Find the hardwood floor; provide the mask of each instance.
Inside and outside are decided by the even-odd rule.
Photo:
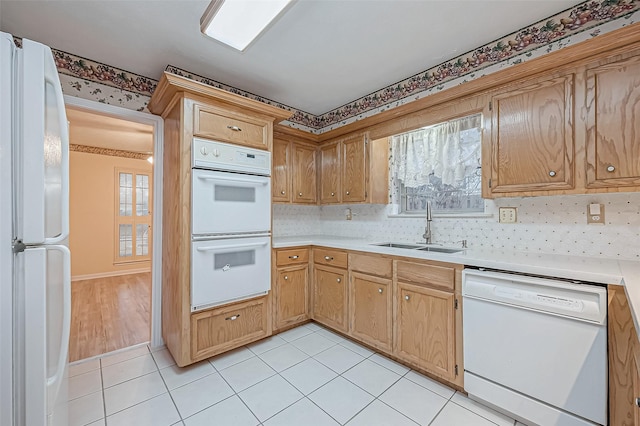
[[[70,362],[91,357],[145,342],[150,341],[151,285],[151,272],[72,282],[72,312],[69,355]]]

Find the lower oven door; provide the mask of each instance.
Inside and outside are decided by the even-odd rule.
[[[196,241],[192,242],[191,295],[191,311],[197,311],[218,305],[267,293],[271,286],[270,272],[271,258],[270,236],[262,236]]]
[[[192,178],[192,234],[199,235],[249,233],[265,232],[271,230],[271,195],[270,178],[265,176],[257,176],[226,172],[193,169]]]

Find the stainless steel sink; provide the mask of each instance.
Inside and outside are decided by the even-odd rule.
[[[442,253],[458,253],[463,251],[464,250],[457,249],[453,249],[437,247],[433,247],[429,246],[430,247],[421,247],[416,250],[427,251]]]
[[[374,244],[371,245],[373,245],[383,247],[395,248],[414,249],[421,247],[420,245],[409,244],[401,243],[378,243]]]

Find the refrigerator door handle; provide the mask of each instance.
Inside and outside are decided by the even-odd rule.
[[[67,362],[70,336],[71,314],[71,270],[70,251],[66,246],[58,245],[47,246],[47,249],[61,252],[63,259],[63,306],[62,327],[63,327],[56,371],[53,376],[47,378],[48,389],[52,389],[53,394],[57,396],[63,377]]]
[[[65,240],[69,234],[69,134],[69,130],[65,108],[64,97],[56,66],[52,55],[45,55],[44,79],[46,83],[50,84],[54,89],[57,114],[59,123],[61,143],[61,229],[60,235],[53,237],[45,238],[45,244],[57,244]]]

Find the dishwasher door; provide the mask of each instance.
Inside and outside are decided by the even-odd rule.
[[[602,287],[529,277],[503,273],[466,270],[463,275],[465,388],[471,396],[489,403],[533,424],[552,425],[568,425],[607,424],[607,368],[606,289]]]

